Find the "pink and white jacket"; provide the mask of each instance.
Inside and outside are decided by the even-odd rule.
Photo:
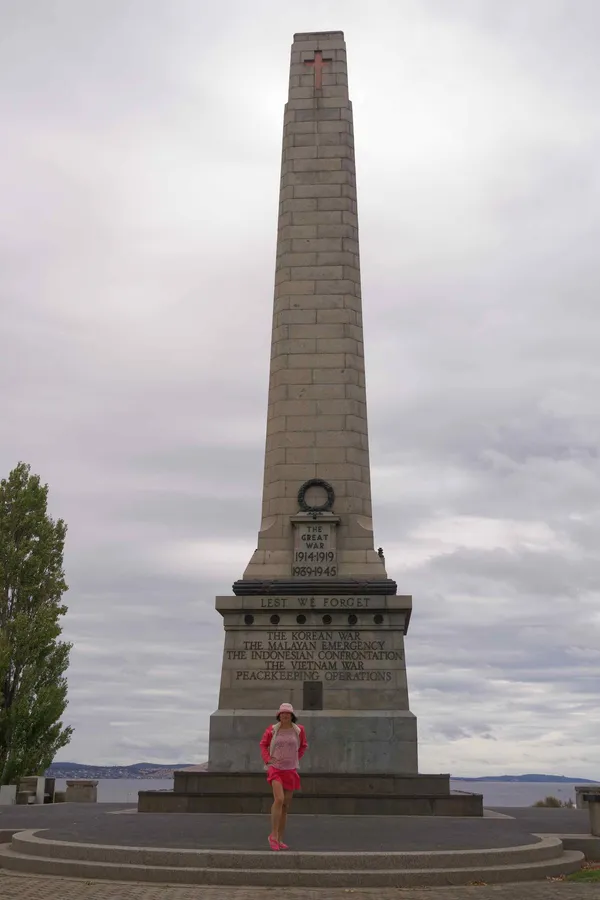
[[[279,722],[273,725],[269,725],[265,731],[260,742],[260,750],[263,761],[267,768],[271,757],[273,743],[279,727]],[[303,726],[294,723],[293,727],[296,732],[299,741],[298,752],[298,759],[300,760],[308,748],[305,730]]]

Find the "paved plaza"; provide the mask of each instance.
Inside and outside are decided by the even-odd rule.
[[[366,852],[398,852],[500,848],[536,843],[535,833],[561,834],[589,832],[588,812],[583,810],[515,808],[498,810],[504,815],[497,818],[468,818],[381,816],[325,816],[291,815],[286,835],[289,844],[297,851]],[[266,851],[269,826],[268,816],[201,814],[139,814],[133,805],[103,804],[59,804],[34,807],[4,807],[0,812],[0,829],[44,829],[42,837],[49,840],[121,846],[254,851]]]
[[[378,900],[400,900],[405,897],[409,900],[503,900],[598,900],[600,896],[600,884],[578,884],[566,882],[540,882],[505,885],[418,889],[370,889],[252,888],[218,887],[172,887],[165,885],[96,882],[38,877],[5,875],[0,871],[0,897],[4,900],[273,900],[283,897],[287,900]]]
[[[134,806],[113,804],[87,805],[66,804],[41,807],[5,807],[0,810],[0,831],[12,829],[43,829],[42,836],[62,840],[157,847],[201,847],[255,849],[263,849],[263,839],[268,827],[267,817],[138,814]],[[532,839],[532,833],[587,833],[587,812],[579,810],[511,809],[498,809],[502,817],[479,820],[435,817],[358,817],[354,818],[298,816],[290,820],[290,835],[297,839],[298,849],[311,849],[315,824],[325,830],[332,850],[389,849],[445,849],[466,846],[514,846]],[[252,887],[173,886],[147,883],[89,881],[14,874],[0,870],[0,899],[5,900],[270,900],[282,895],[280,889]],[[545,880],[520,884],[424,888],[283,888],[286,900],[339,900],[350,897],[354,900],[391,900],[406,896],[412,900],[465,900],[470,897],[497,900],[600,900],[600,884],[582,884]],[[379,827],[383,818],[387,824],[385,829]]]

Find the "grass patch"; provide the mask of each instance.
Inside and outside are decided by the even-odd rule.
[[[552,808],[567,808],[571,809],[575,807],[572,799],[570,799],[563,801],[553,796],[547,796],[544,800],[540,800],[533,804],[533,807]]]
[[[600,883],[600,865],[586,867],[568,876],[566,880],[582,883]]]

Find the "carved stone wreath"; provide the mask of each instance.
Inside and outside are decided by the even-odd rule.
[[[331,485],[322,479],[310,479],[302,485],[298,493],[298,503],[301,510],[308,513],[328,512],[332,509],[335,499],[335,494]],[[320,487],[326,491],[327,497],[324,503],[318,506],[308,504],[306,500],[306,492],[313,487]]]

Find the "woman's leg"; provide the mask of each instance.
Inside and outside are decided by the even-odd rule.
[[[290,808],[293,795],[293,791],[284,791],[283,805],[279,825],[279,831],[277,837],[279,842],[283,842],[284,835],[287,819],[287,815]]]
[[[278,834],[279,836],[280,825],[284,804],[284,792],[282,782],[275,780],[271,782],[273,791],[274,800],[271,811],[271,834],[275,839],[279,840]]]

